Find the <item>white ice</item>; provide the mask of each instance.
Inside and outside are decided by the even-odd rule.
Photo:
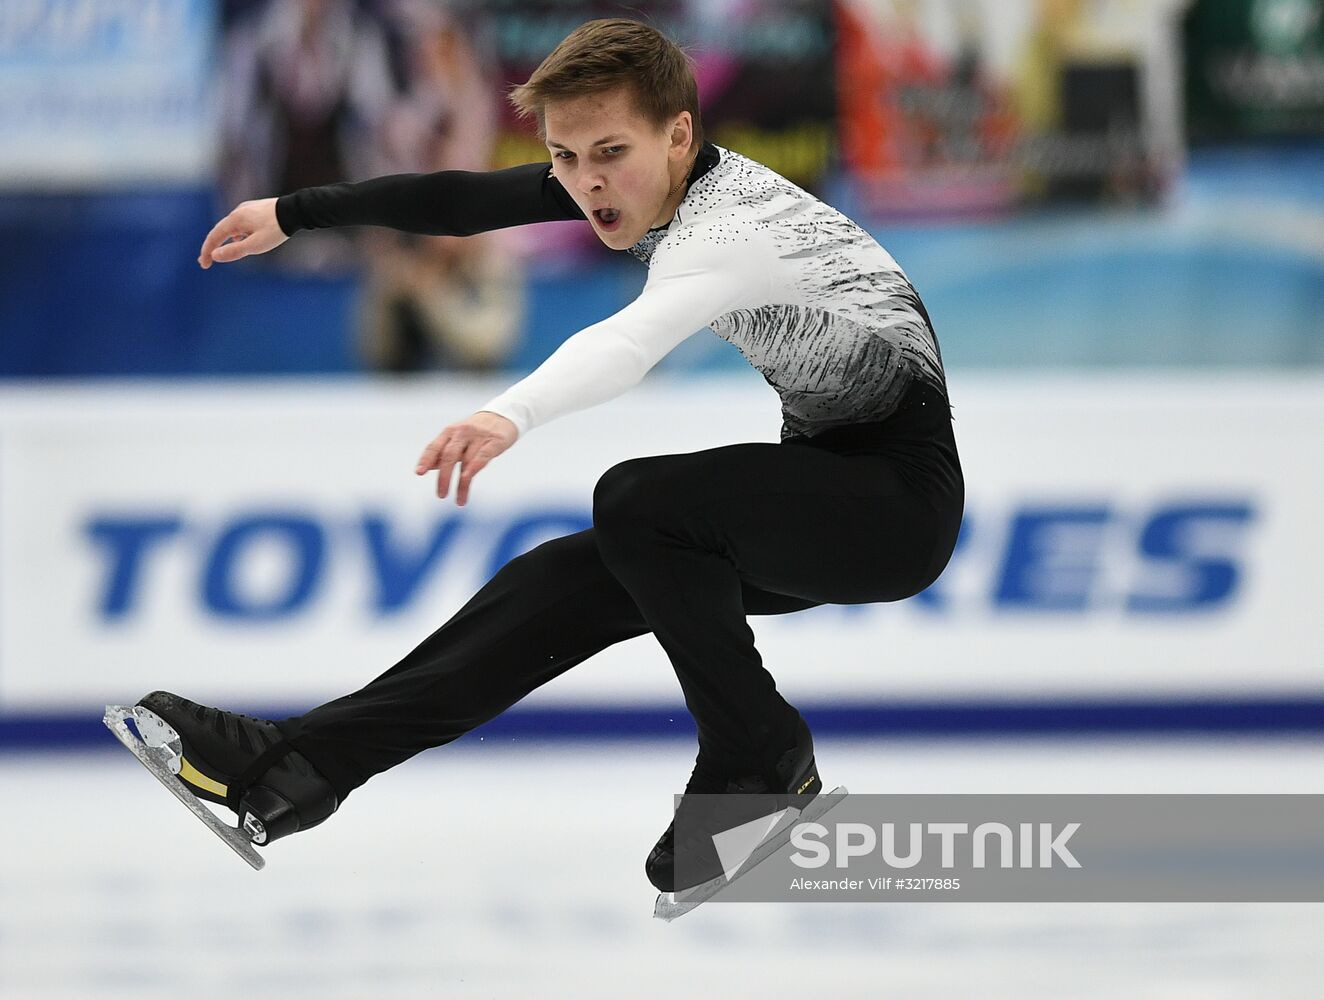
[[[430,752],[364,785],[326,825],[268,848],[266,871],[252,872],[108,738],[107,752],[0,756],[0,997],[7,999],[122,997],[170,1000],[251,995],[278,998],[623,998],[711,996],[1209,998],[1318,997],[1324,904],[708,904],[670,925],[651,919],[654,895],[642,872],[643,857],[669,819],[673,794],[688,775],[692,752],[682,743],[627,745],[478,740]],[[861,742],[821,737],[817,754],[826,781],[866,792],[1320,792],[1324,742],[1218,740]]]

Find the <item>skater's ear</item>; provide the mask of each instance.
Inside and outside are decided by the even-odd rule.
[[[682,161],[688,156],[693,146],[694,135],[692,115],[687,111],[681,111],[671,124],[670,135],[669,158],[674,161]]]

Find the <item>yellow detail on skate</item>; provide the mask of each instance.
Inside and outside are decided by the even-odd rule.
[[[188,762],[186,758],[181,758],[181,766],[179,777],[191,784],[204,790],[223,797],[228,794],[227,786],[216,781],[201,773]]]

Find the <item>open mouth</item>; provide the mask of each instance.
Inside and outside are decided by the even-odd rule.
[[[613,208],[602,208],[593,210],[593,214],[599,226],[602,230],[610,232],[619,227],[620,215],[620,211]]]

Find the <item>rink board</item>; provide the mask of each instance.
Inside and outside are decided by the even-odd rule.
[[[441,427],[472,412],[510,381],[438,378],[409,384],[279,382],[0,388],[0,716],[66,717],[168,686],[204,700],[298,706],[349,690],[389,666],[452,613],[507,560],[549,538],[590,526],[592,486],[606,469],[627,458],[778,438],[776,397],[755,378],[682,383],[658,377],[618,399],[534,430],[477,476],[466,508],[439,499],[411,470],[421,448]],[[828,607],[751,622],[766,662],[790,698],[828,706],[920,701],[951,705],[1095,699],[1318,699],[1318,609],[1324,605],[1324,581],[1305,556],[1324,551],[1324,529],[1316,513],[1324,472],[1312,461],[1324,423],[1324,379],[1157,378],[1153,374],[1099,378],[952,378],[957,434],[967,481],[966,523],[949,569],[931,591],[898,604]],[[532,696],[530,707],[598,706],[618,712],[679,703],[674,677],[657,643],[646,635],[609,649]]]

